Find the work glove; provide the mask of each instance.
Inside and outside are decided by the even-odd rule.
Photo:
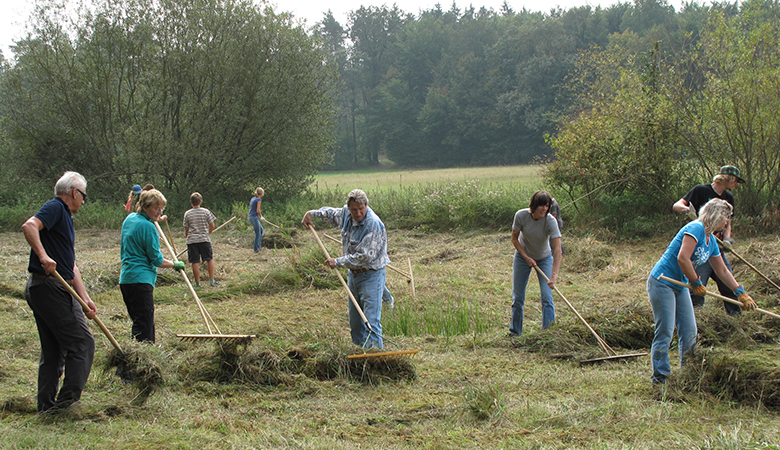
[[[706,294],[706,289],[704,285],[702,283],[700,278],[696,278],[698,279],[692,281],[690,284],[692,289],[691,288],[692,295],[697,296],[705,296]]]
[[[757,306],[755,302],[749,294],[745,293],[742,293],[738,298],[738,300],[742,303],[741,308],[743,310],[754,310],[758,307]]]
[[[755,302],[750,295],[747,294],[743,286],[739,286],[734,290],[734,294],[738,295],[738,300],[742,303],[741,308],[743,310],[754,310],[757,306]]]
[[[174,262],[174,269],[180,271],[186,270],[185,269],[185,263],[182,261],[178,261]]]

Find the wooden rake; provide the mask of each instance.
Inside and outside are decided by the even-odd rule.
[[[597,358],[579,361],[581,365],[605,361],[644,356],[648,354],[646,352],[620,355],[617,354],[606,342],[587,322],[561,292],[557,286],[553,286],[555,291],[564,301],[572,311],[582,322],[586,327],[595,337],[598,343],[607,355],[606,357]],[[546,274],[536,265],[534,267],[538,273],[548,282],[550,281]]]
[[[711,291],[706,291],[706,295],[737,305],[742,306],[741,302],[719,294]],[[690,289],[693,289],[690,285],[674,279],[664,276],[666,275],[660,274],[659,279]],[[780,315],[760,308],[756,308],[754,310],[775,318],[780,319]]]
[[[732,253],[735,256],[749,267],[765,280],[777,289],[780,290],[780,286],[779,286],[767,276],[758,269],[752,264],[745,259],[738,253],[731,248],[726,246],[721,239],[716,236],[714,236],[721,248],[728,248],[728,252]]]
[[[86,312],[90,309],[84,300],[79,295],[71,285],[66,282],[56,270],[52,273],[59,282],[60,282],[81,305]],[[123,357],[124,353],[120,346],[111,333],[99,318],[96,316],[92,319],[98,326],[111,343]]]
[[[389,264],[385,267],[403,276],[407,279],[407,283],[411,285],[413,297],[416,298],[416,294],[413,275],[411,263],[409,258],[407,258],[408,265],[409,269],[408,273],[401,270]],[[326,233],[323,233],[324,236],[330,240],[341,245],[341,241],[334,237]]]
[[[246,335],[222,334],[218,327],[200,300],[191,283],[185,271],[181,270],[181,274],[189,289],[198,307],[209,334],[177,334],[178,337],[186,341],[214,340],[221,341],[229,341],[237,343],[247,343],[257,336],[255,335]],[[161,229],[159,224],[155,222],[158,231],[170,253],[173,255],[173,260],[178,261],[176,254],[169,243]]]
[[[348,355],[348,359],[353,359],[368,358],[388,361],[405,359],[413,357],[420,350],[409,350],[407,351],[381,352],[374,352],[368,353],[364,351],[362,354],[352,355]],[[346,291],[350,299],[370,333],[378,335],[373,329],[363,312],[362,309],[349,288],[341,273],[336,269],[334,269],[339,279]],[[330,255],[313,226],[308,226],[327,259],[330,259]]]

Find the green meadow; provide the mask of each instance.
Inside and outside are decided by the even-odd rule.
[[[19,231],[0,233],[0,448],[225,449],[496,449],[623,448],[780,449],[779,320],[752,311],[734,319],[725,315],[719,302],[710,298],[697,315],[700,345],[695,361],[680,370],[675,343],[670,354],[675,375],[664,389],[650,384],[650,356],[631,356],[649,351],[654,324],[645,289],[646,276],[684,219],[657,236],[641,240],[616,240],[611,233],[565,231],[563,239],[566,253],[557,285],[569,304],[556,295],[556,325],[542,331],[538,283],[532,278],[528,286],[523,337],[506,338],[510,316],[513,252],[510,240],[511,214],[527,204],[529,193],[541,187],[537,166],[467,170],[322,174],[310,197],[264,207],[264,214],[282,228],[266,226],[265,249],[257,255],[251,250],[252,233],[238,202],[229,213],[220,212],[219,223],[240,216],[212,236],[219,286],[200,288],[195,292],[223,334],[256,334],[249,345],[234,345],[218,340],[187,341],[176,335],[208,332],[195,301],[180,275],[162,269],[155,289],[157,344],[137,346],[128,339],[131,324],[119,291],[119,230],[87,226],[91,204],[83,206],[77,232],[77,261],[99,316],[124,349],[160,375],[152,393],[120,381],[111,365],[115,350],[97,327],[90,324],[96,343],[96,361],[79,405],[65,414],[47,418],[34,413],[39,345],[35,321],[23,295],[29,247]],[[377,213],[387,222],[391,269],[386,282],[395,297],[395,310],[384,309],[382,320],[387,351],[419,350],[401,361],[349,360],[362,351],[350,342],[345,292],[335,274],[323,265],[324,255],[311,234],[299,225],[304,210],[324,205],[341,206],[349,189],[365,188]],[[738,239],[735,250],[776,280],[780,245],[774,236]],[[745,264],[732,259],[735,276],[765,310],[778,311],[778,292]],[[600,363],[581,363],[606,356],[588,325],[622,358]],[[339,232],[319,223],[317,228],[330,254],[338,254],[341,247],[325,237]],[[172,241],[178,250],[184,248],[183,228],[171,220]],[[497,214],[492,222],[479,222],[474,217]],[[519,194],[489,194],[516,188]]]

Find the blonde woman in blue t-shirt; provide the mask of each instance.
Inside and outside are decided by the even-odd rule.
[[[707,292],[695,270],[697,266],[709,262],[717,275],[738,297],[743,310],[755,309],[756,305],[754,301],[736,281],[720,256],[720,250],[712,233],[722,229],[732,213],[732,206],[724,200],[712,199],[700,209],[698,218],[682,227],[669,245],[659,261],[655,265],[647,281],[647,290],[654,314],[655,331],[651,349],[651,355],[653,372],[651,378],[654,383],[665,383],[670,373],[668,350],[676,326],[679,342],[679,356],[681,365],[695,346],[697,329],[691,294],[703,296]],[[670,282],[658,278],[662,275],[690,285],[693,289],[682,288]]]

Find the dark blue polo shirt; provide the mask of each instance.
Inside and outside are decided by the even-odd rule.
[[[35,215],[42,223],[44,228],[40,232],[40,240],[46,252],[57,264],[57,271],[64,279],[69,280],[74,278],[73,270],[75,262],[75,232],[72,218],[69,208],[62,199],[57,197],[45,203]],[[45,274],[45,271],[37,254],[31,250],[28,271],[34,273]]]

